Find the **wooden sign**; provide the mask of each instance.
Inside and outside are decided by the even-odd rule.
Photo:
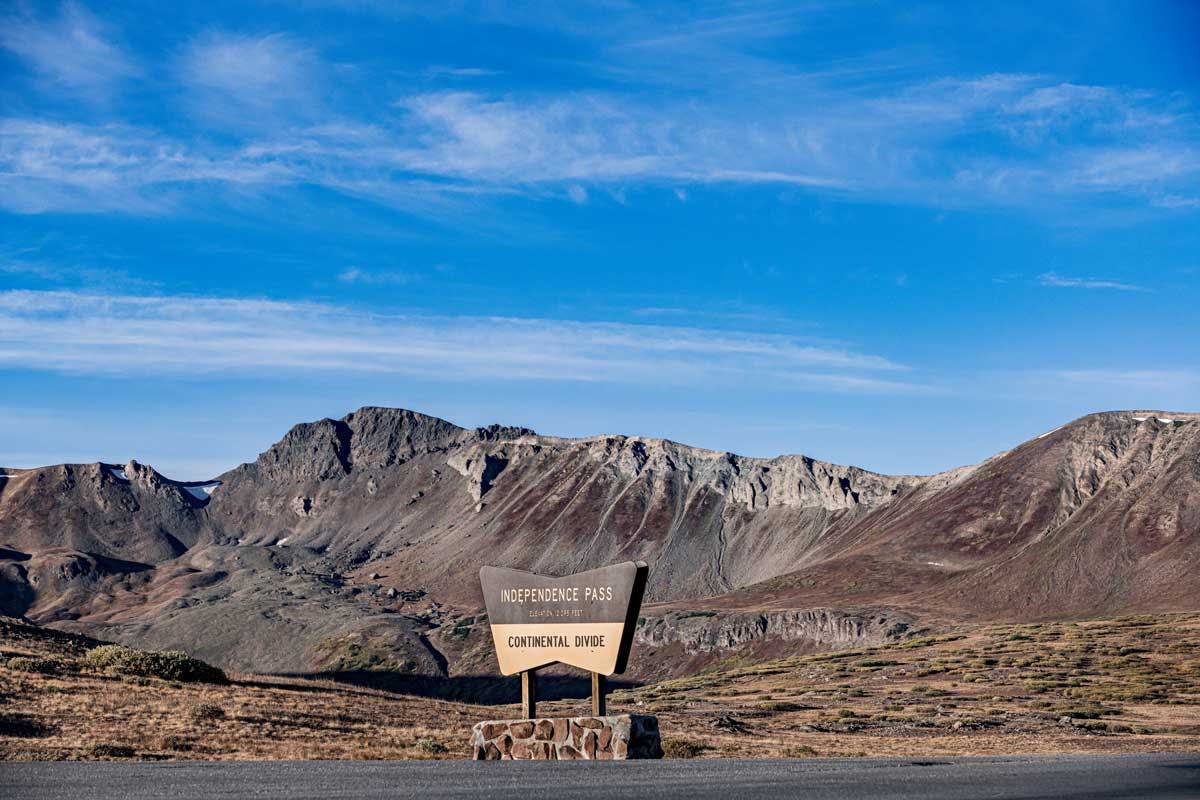
[[[483,567],[479,573],[501,672],[506,675],[527,671],[555,662],[561,662],[603,675],[621,674],[625,669],[648,572],[644,562],[626,562],[560,578],[548,577],[514,569]]]

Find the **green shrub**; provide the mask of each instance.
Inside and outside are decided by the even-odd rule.
[[[9,659],[7,663],[7,668],[17,671],[47,675],[58,674],[60,664],[50,659],[17,656]]]
[[[448,748],[443,744],[436,740],[428,738],[421,738],[416,741],[415,746],[420,753],[425,756],[436,756],[447,752]]]
[[[225,673],[219,669],[179,651],[156,652],[135,650],[118,645],[103,645],[90,650],[86,655],[84,661],[89,667],[123,675],[154,677],[172,681],[222,684],[229,683]]]
[[[1101,708],[1060,708],[1055,711],[1060,715],[1069,717],[1073,719],[1088,719],[1092,720],[1100,718],[1105,710]]]
[[[1102,732],[1107,731],[1109,727],[1107,723],[1097,720],[1072,718],[1072,725],[1080,729],[1098,732]]]
[[[665,758],[675,759],[689,759],[698,757],[709,748],[703,743],[688,739],[679,738],[665,740],[662,745]]]
[[[816,757],[818,754],[816,750],[809,746],[788,746],[782,752],[782,757],[787,758],[805,758]]]
[[[759,708],[766,711],[783,712],[787,712],[807,710],[812,707],[801,703],[786,701],[773,701],[759,704]]]

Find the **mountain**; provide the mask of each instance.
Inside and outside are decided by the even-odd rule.
[[[401,409],[363,408],[344,417],[297,425],[262,455],[204,484],[175,482],[136,462],[0,470],[0,611],[47,625],[146,647],[178,647],[233,670],[294,673],[387,670],[400,675],[456,675],[493,670],[477,578],[478,566],[491,563],[559,575],[635,558],[651,564],[645,616],[637,641],[656,656],[643,671],[682,672],[738,652],[760,655],[880,642],[957,620],[1031,620],[1197,608],[1200,581],[1200,415],[1113,411],[1089,415],[974,466],[930,476],[888,476],[799,456],[753,459],[642,437],[555,438],[514,427],[462,428],[440,419]]]

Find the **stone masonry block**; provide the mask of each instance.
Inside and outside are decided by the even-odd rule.
[[[479,722],[472,729],[472,749],[476,760],[523,759],[554,760],[615,760],[661,758],[663,754],[657,718],[647,715],[611,715],[602,717],[540,718],[535,720],[504,720]]]

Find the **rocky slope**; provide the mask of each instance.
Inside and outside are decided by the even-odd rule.
[[[727,598],[722,603],[793,607],[838,596],[843,603],[868,602],[902,606],[962,618],[1025,620],[1097,616],[1120,611],[1168,611],[1194,608],[1200,595],[1200,424],[1198,415],[1134,412],[1089,415],[1001,454],[944,487],[924,486],[868,518],[831,528],[801,570]]]
[[[264,672],[389,670],[406,674],[462,674],[492,669],[476,576],[479,565],[492,563],[560,575],[630,558],[651,563],[647,617],[637,640],[660,651],[672,669],[685,670],[747,650],[773,652],[882,642],[920,626],[961,618],[1025,619],[1195,607],[1200,584],[1200,416],[1120,411],[1091,415],[975,466],[933,476],[887,476],[795,456],[753,459],[640,437],[553,438],[512,426],[467,429],[411,411],[366,407],[343,418],[298,425],[255,461],[217,477],[217,485],[178,484],[135,462],[0,471],[0,612],[144,646],[179,647],[227,667]]]

